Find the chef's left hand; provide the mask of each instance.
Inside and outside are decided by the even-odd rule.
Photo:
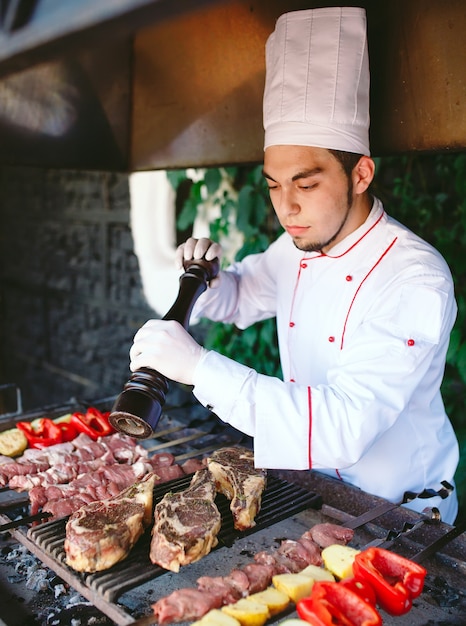
[[[153,319],[145,323],[136,334],[130,352],[130,368],[132,372],[144,366],[155,370],[166,377],[177,382],[189,385],[193,384],[194,371],[203,353],[207,352],[203,347],[199,345],[180,323],[170,320],[157,320]]]

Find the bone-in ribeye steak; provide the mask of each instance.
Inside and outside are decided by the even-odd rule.
[[[71,515],[66,525],[64,547],[67,564],[75,570],[82,572],[95,572],[105,570],[125,558],[152,520],[153,506],[153,490],[157,475],[153,473],[147,475],[141,480],[112,498],[87,504]]]
[[[221,527],[221,515],[214,501],[216,496],[215,482],[207,469],[202,469],[195,473],[188,488],[182,492],[174,493],[167,493],[155,507],[150,553],[151,562],[171,571],[178,572],[181,566],[197,561],[210,552],[218,543],[217,535]]]
[[[245,530],[255,525],[255,518],[260,510],[262,495],[266,485],[267,472],[263,469],[255,469],[254,464],[254,455],[252,450],[242,447],[224,447],[214,452],[207,460],[208,468],[215,480],[217,490],[231,500],[230,508],[234,519],[234,525],[237,530]]]

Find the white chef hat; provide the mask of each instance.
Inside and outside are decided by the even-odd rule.
[[[263,107],[265,137],[264,148],[273,145],[304,145],[370,155],[369,138],[369,65],[366,32],[366,14],[364,8],[352,7],[329,7],[285,13],[277,20],[275,29],[266,42],[266,76]]]

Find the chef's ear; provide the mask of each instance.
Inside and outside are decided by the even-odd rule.
[[[353,182],[353,188],[356,194],[363,194],[368,188],[374,177],[375,173],[375,163],[371,157],[363,155],[359,160],[352,172]]]

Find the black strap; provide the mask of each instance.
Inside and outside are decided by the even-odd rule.
[[[442,486],[439,490],[431,489],[433,488],[424,489],[421,493],[417,493],[410,491],[405,492],[403,499],[403,503],[407,503],[417,498],[424,499],[435,497],[441,497],[441,499],[445,499],[454,491],[454,487],[447,481],[445,480],[440,483]]]

